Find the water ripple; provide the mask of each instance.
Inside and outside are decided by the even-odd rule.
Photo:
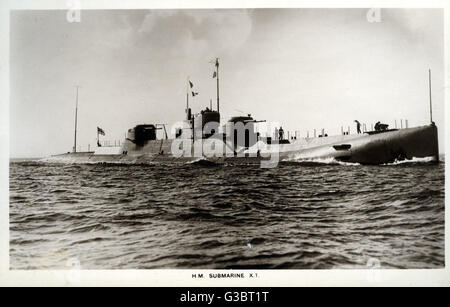
[[[61,269],[69,257],[77,257],[85,269],[219,268],[321,269],[342,268],[364,268],[371,257],[379,259],[383,268],[440,268],[444,266],[444,164],[408,163],[379,166],[346,165],[291,161],[281,163],[277,169],[262,169],[255,165],[216,164],[201,160],[191,163],[136,165],[104,164],[54,164],[32,161],[10,164],[10,261],[12,269]]]

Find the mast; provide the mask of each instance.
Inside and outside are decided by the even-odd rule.
[[[429,94],[430,110],[430,123],[433,123],[432,116],[432,105],[431,88],[431,69],[429,69]]]
[[[189,77],[188,77],[186,85],[187,86],[186,89],[186,99],[187,97],[186,104],[187,102],[186,109],[186,117],[189,121],[190,117],[189,119],[190,115],[189,114]]]
[[[76,148],[77,136],[77,119],[78,101],[78,92],[79,86],[76,86],[76,104],[75,117],[75,121],[74,138],[74,143],[73,152],[75,153],[77,152]]]
[[[217,112],[221,113],[220,112],[219,105],[219,62],[217,57],[216,60],[215,64],[216,68],[216,75],[217,81],[216,79],[217,85]]]

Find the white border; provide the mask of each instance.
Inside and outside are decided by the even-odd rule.
[[[66,0],[47,0],[9,0],[0,2],[0,158],[0,285],[17,285],[40,286],[44,285],[95,286],[101,285],[106,286],[132,285],[140,286],[291,286],[417,286],[450,285],[450,273],[449,268],[428,270],[329,270],[236,270],[232,272],[256,272],[260,277],[256,279],[193,279],[190,274],[225,272],[230,270],[83,270],[73,279],[73,271],[62,270],[42,271],[44,270],[33,271],[9,270],[9,11],[15,9],[68,9]],[[212,1],[202,0],[191,1],[181,0],[157,0],[153,1],[131,0],[80,0],[82,9],[124,9],[157,8],[267,8],[274,7],[291,8],[305,7],[326,8],[369,8],[373,7],[392,8],[445,8],[445,18],[445,134],[449,135],[449,113],[447,109],[449,81],[449,73],[450,18],[449,3],[445,1],[408,1],[404,0],[390,1],[333,1],[245,0]],[[449,250],[449,240],[447,223],[450,213],[445,209],[445,263],[448,264]],[[447,208],[449,181],[445,180],[445,203]],[[448,179],[449,167],[447,162],[445,174]],[[449,150],[450,142],[446,142],[445,152]]]

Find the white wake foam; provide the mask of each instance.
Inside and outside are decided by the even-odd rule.
[[[429,157],[420,158],[414,157],[410,160],[395,161],[391,163],[383,164],[384,165],[396,165],[412,163],[427,163],[432,162],[436,159],[435,158],[431,156]]]
[[[324,158],[312,158],[308,159],[294,156],[295,157],[283,159],[282,161],[289,162],[304,163],[308,163],[327,164],[334,165],[338,164],[339,165],[352,166],[356,166],[360,165],[359,163],[355,163],[339,161],[332,157]]]

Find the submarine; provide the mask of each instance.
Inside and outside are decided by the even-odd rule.
[[[232,117],[222,125],[220,121],[219,86],[219,62],[216,58],[214,76],[217,83],[217,105],[214,111],[211,105],[194,115],[189,105],[189,97],[198,94],[192,91],[192,82],[188,81],[186,95],[186,116],[179,126],[175,127],[174,137],[169,139],[166,124],[139,124],[127,131],[125,139],[117,146],[101,146],[98,134],[105,134],[101,128],[97,128],[97,147],[92,151],[76,151],[76,144],[78,93],[78,86],[77,91],[75,118],[75,136],[73,151],[52,156],[46,159],[47,162],[65,163],[124,163],[133,164],[167,162],[187,162],[204,160],[215,163],[260,163],[262,167],[275,167],[279,161],[315,161],[323,159],[331,159],[339,162],[354,163],[365,165],[377,165],[418,158],[428,158],[432,161],[439,162],[438,141],[438,129],[432,119],[431,88],[431,71],[429,71],[430,113],[430,124],[424,126],[389,129],[388,125],[377,123],[371,131],[353,133],[341,131],[340,135],[328,135],[324,133],[310,137],[285,136],[281,127],[274,134],[270,133],[263,136],[256,129],[257,124],[266,121],[254,119],[250,114]],[[157,130],[162,130],[163,137],[157,137]]]

